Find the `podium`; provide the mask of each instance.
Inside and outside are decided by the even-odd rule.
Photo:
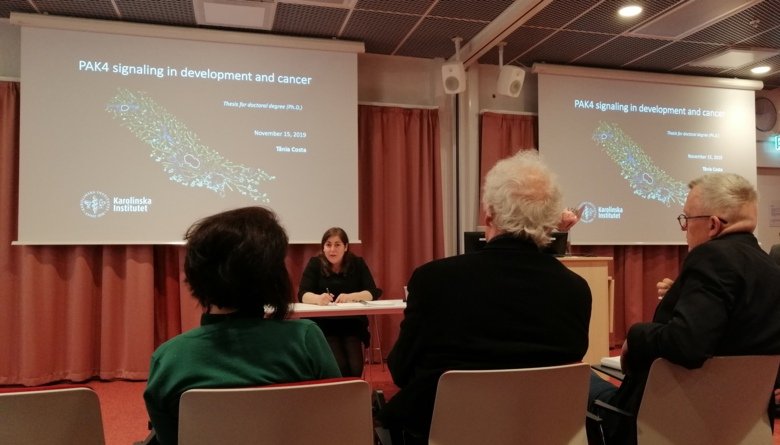
[[[602,357],[609,356],[610,336],[612,329],[612,319],[613,295],[612,280],[609,274],[609,266],[613,259],[609,257],[592,257],[566,256],[559,259],[568,268],[585,279],[589,285],[592,295],[592,307],[589,331],[589,347],[583,361],[590,364],[599,364]]]

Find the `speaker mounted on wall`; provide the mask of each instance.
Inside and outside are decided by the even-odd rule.
[[[466,90],[466,74],[464,65],[460,60],[460,43],[462,39],[461,37],[455,37],[452,39],[455,44],[455,61],[445,63],[442,67],[442,79],[444,91],[447,94],[457,94]]]
[[[513,97],[519,97],[524,82],[525,72],[522,68],[508,65],[501,67],[497,84],[497,92],[502,95]]]
[[[503,95],[513,97],[519,97],[524,81],[526,72],[522,68],[515,66],[508,65],[504,66],[503,61],[503,52],[506,42],[501,42],[498,44],[499,58],[499,64],[500,70],[497,85],[497,93]]]
[[[442,66],[442,78],[445,94],[457,94],[466,90],[466,75],[464,65],[460,62],[450,62],[452,63],[447,63]]]

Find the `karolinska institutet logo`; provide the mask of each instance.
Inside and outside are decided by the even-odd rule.
[[[619,206],[597,206],[591,202],[581,202],[578,207],[581,212],[580,220],[585,223],[591,223],[597,219],[602,220],[606,219],[617,220],[621,219],[624,212],[623,208]]]
[[[597,210],[595,205],[591,202],[581,202],[578,207],[581,212],[581,221],[585,223],[589,223],[593,222],[596,218],[597,214]]]
[[[108,211],[110,207],[110,202],[109,198],[105,193],[98,191],[90,191],[83,195],[80,201],[80,206],[83,213],[87,216],[93,218],[98,218],[104,216]]]
[[[152,199],[147,197],[137,197],[133,196],[125,197],[117,197],[109,198],[107,194],[99,191],[90,191],[82,196],[80,203],[80,208],[85,215],[92,218],[99,218],[105,215],[110,211],[117,213],[147,213],[151,211]]]

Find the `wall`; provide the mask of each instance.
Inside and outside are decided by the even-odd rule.
[[[759,194],[759,222],[758,227],[755,233],[763,249],[769,251],[772,245],[780,243],[780,168],[759,168],[757,178]]]
[[[771,132],[757,132],[756,138],[758,171],[757,184],[759,192],[759,223],[756,234],[763,248],[768,251],[772,244],[780,243],[779,231],[780,233],[780,150],[775,149],[769,140],[770,136],[780,134],[780,117]],[[767,97],[774,103],[776,108],[780,113],[780,88],[768,91],[758,91],[755,95]],[[774,207],[776,213],[773,220],[772,210]]]

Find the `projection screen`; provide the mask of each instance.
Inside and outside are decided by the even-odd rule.
[[[676,220],[686,199],[689,181],[706,173],[735,172],[756,184],[756,158],[754,102],[754,90],[761,88],[762,82],[544,65],[534,65],[539,78],[539,152],[559,176],[567,206],[580,208],[583,212],[581,222],[571,230],[570,243],[582,245],[685,244],[685,238]]]
[[[133,27],[48,17],[58,26],[26,26],[22,18],[20,174],[18,244],[153,244],[180,243],[187,227],[198,219],[223,210],[252,205],[268,206],[277,212],[293,243],[318,243],[325,228],[342,226],[355,240],[359,240],[357,157],[357,53],[363,51],[363,43],[274,37],[270,45],[255,43],[263,35],[137,25]]]

